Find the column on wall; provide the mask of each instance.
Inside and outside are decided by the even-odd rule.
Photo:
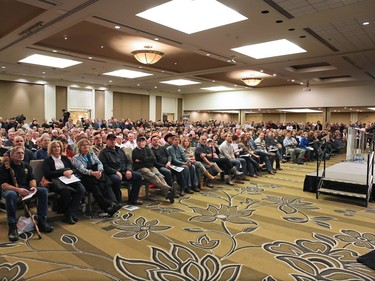
[[[149,99],[149,119],[155,121],[157,120],[156,115],[156,96],[151,94],[150,94]]]
[[[330,123],[331,121],[331,109],[327,107],[326,107],[324,108],[323,109],[323,127],[325,127],[326,122]]]
[[[239,112],[238,117],[238,124],[242,125],[245,124],[246,120],[246,115],[245,110],[241,109]]]
[[[44,110],[45,114],[44,119],[49,120],[53,119],[51,118],[56,118],[56,86],[54,85],[44,85]],[[42,120],[41,120],[39,121],[44,121]]]
[[[106,120],[110,119],[113,115],[113,91],[110,91],[106,90],[105,93],[105,100],[104,111],[104,115]]]

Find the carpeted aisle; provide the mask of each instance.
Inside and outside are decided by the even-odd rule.
[[[7,239],[6,217],[4,213],[0,213],[0,280],[194,280],[375,280],[375,271],[357,262],[358,257],[375,249],[375,203],[370,203],[366,209],[355,201],[326,196],[315,199],[315,194],[301,191],[305,175],[314,171],[316,163],[308,163],[302,166],[286,163],[276,175],[265,175],[244,184],[232,187],[219,183],[212,189],[207,189],[200,193],[182,197],[173,205],[160,201],[157,192],[153,195],[154,201],[147,201],[140,209],[133,211],[122,210],[112,219],[97,216],[81,218],[78,224],[72,226],[60,223],[56,214],[50,213],[56,230],[39,240],[32,234],[22,234],[22,239],[17,243],[9,243]],[[330,166],[343,160],[343,155],[329,160]]]

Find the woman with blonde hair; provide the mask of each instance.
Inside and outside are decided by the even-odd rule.
[[[78,220],[76,212],[80,205],[80,203],[85,194],[85,189],[81,182],[79,181],[67,184],[63,183],[59,178],[63,176],[66,178],[71,179],[72,177],[77,171],[70,160],[66,156],[62,155],[63,145],[59,140],[51,141],[48,147],[48,157],[44,161],[43,166],[43,170],[45,178],[53,183],[54,191],[59,194],[60,200],[61,210],[64,214],[62,221],[71,224],[75,224]]]
[[[121,204],[117,203],[115,195],[112,188],[112,183],[109,178],[105,175],[103,165],[101,161],[98,158],[94,152],[90,152],[91,142],[87,139],[81,139],[77,144],[78,154],[75,155],[72,160],[73,164],[79,173],[79,177],[82,183],[88,191],[92,193],[95,199],[102,210],[106,212],[111,216],[115,213],[121,208]]]

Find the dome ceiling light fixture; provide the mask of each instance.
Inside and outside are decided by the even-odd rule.
[[[131,53],[137,61],[138,61],[143,64],[154,64],[158,62],[164,55],[164,53],[159,51],[153,50],[152,51],[152,46],[145,46],[143,50],[136,50],[132,52]]]
[[[241,80],[247,85],[251,87],[254,87],[258,85],[263,79],[261,78],[242,78]]]

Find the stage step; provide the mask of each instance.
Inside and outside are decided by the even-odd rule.
[[[366,199],[366,194],[362,194],[358,193],[348,192],[337,190],[330,189],[326,188],[320,188],[319,191],[321,193],[337,195],[347,196],[352,197],[363,199]]]

